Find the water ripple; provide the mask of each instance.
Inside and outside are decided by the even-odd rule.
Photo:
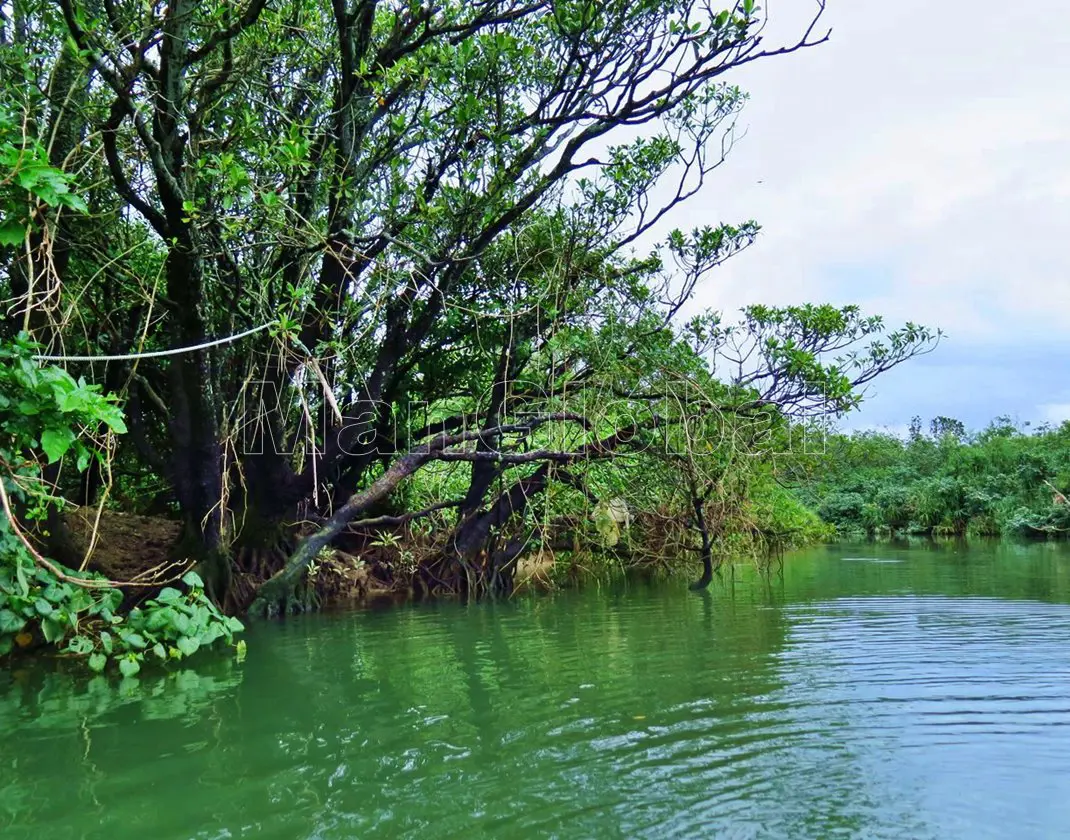
[[[122,697],[36,673],[0,690],[0,835],[7,837],[186,837],[193,838],[504,837],[1043,838],[1059,836],[1070,822],[1070,608],[1064,603],[984,597],[995,570],[935,566],[929,554],[902,552],[878,564],[818,555],[780,585],[752,576],[698,597],[681,587],[584,592],[508,605],[448,606],[307,619],[254,628],[244,670],[217,674],[183,700],[173,684],[158,692],[151,682]]]

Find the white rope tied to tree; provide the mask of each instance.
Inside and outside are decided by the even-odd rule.
[[[169,356],[201,350],[233,342],[266,329],[276,324],[276,321],[271,321],[258,327],[247,330],[238,334],[192,346],[142,353],[96,356],[34,355],[33,359],[37,361],[62,362],[102,362],[136,360]]]

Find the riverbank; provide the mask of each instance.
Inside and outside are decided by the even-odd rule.
[[[700,536],[691,523],[671,517],[638,514],[623,535],[618,528],[611,545],[589,538],[582,542],[574,531],[552,543],[534,543],[510,562],[508,596],[573,587],[592,579],[606,580],[633,571],[656,577],[698,579],[704,571]],[[312,607],[328,609],[361,608],[429,599],[460,597],[464,594],[445,586],[434,587],[436,563],[443,551],[426,533],[403,527],[341,535],[339,545],[323,549],[307,571],[306,583]],[[63,515],[72,548],[87,570],[114,581],[142,580],[166,567],[172,577],[195,568],[193,561],[176,554],[180,523],[163,518],[115,511],[81,508]],[[714,523],[716,536],[709,546],[714,571],[729,558],[749,558],[759,563],[786,550],[820,542],[832,533],[815,518],[807,520],[796,511],[797,530],[778,534],[742,521]],[[235,559],[235,588],[248,593],[245,604],[269,576],[240,554]],[[129,591],[124,602],[128,610],[156,594],[152,587]]]

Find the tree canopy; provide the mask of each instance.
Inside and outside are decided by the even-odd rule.
[[[753,451],[787,420],[848,412],[872,377],[932,346],[937,336],[913,323],[894,331],[852,306],[750,307],[737,324],[696,309],[695,292],[710,271],[757,240],[757,223],[706,221],[654,241],[667,214],[697,193],[728,152],[745,94],[731,82],[732,70],[821,44],[823,0],[794,41],[769,43],[764,12],[751,0],[720,10],[695,0],[410,0],[265,0],[147,3],[137,0],[19,0],[0,4],[0,155],[11,172],[1,181],[0,280],[9,339],[24,331],[76,373],[123,397],[128,428],[110,459],[130,500],[153,495],[185,523],[181,552],[198,559],[209,593],[232,609],[293,607],[318,550],[355,528],[426,520],[436,535],[434,559],[422,567],[423,586],[475,593],[509,590],[519,554],[569,531],[562,498],[606,510],[631,491],[649,510],[675,505],[688,517],[725,488],[740,450]],[[416,473],[432,476],[417,493],[405,480]],[[94,498],[92,474],[79,493]]]

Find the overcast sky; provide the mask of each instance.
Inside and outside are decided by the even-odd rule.
[[[1046,0],[1020,5],[984,0],[829,0],[825,23],[833,29],[831,42],[803,53],[753,64],[732,78],[752,95],[738,125],[747,132],[704,191],[672,220],[678,227],[755,218],[764,227],[755,247],[722,267],[704,286],[702,303],[729,313],[748,303],[855,302],[895,324],[908,319],[945,330],[948,338],[933,355],[911,362],[875,382],[863,410],[844,425],[905,427],[912,416],[950,415],[976,428],[1005,413],[1032,423],[1070,419],[1070,64],[1070,2]],[[766,4],[773,34],[790,30],[812,6],[811,0],[775,0]]]

